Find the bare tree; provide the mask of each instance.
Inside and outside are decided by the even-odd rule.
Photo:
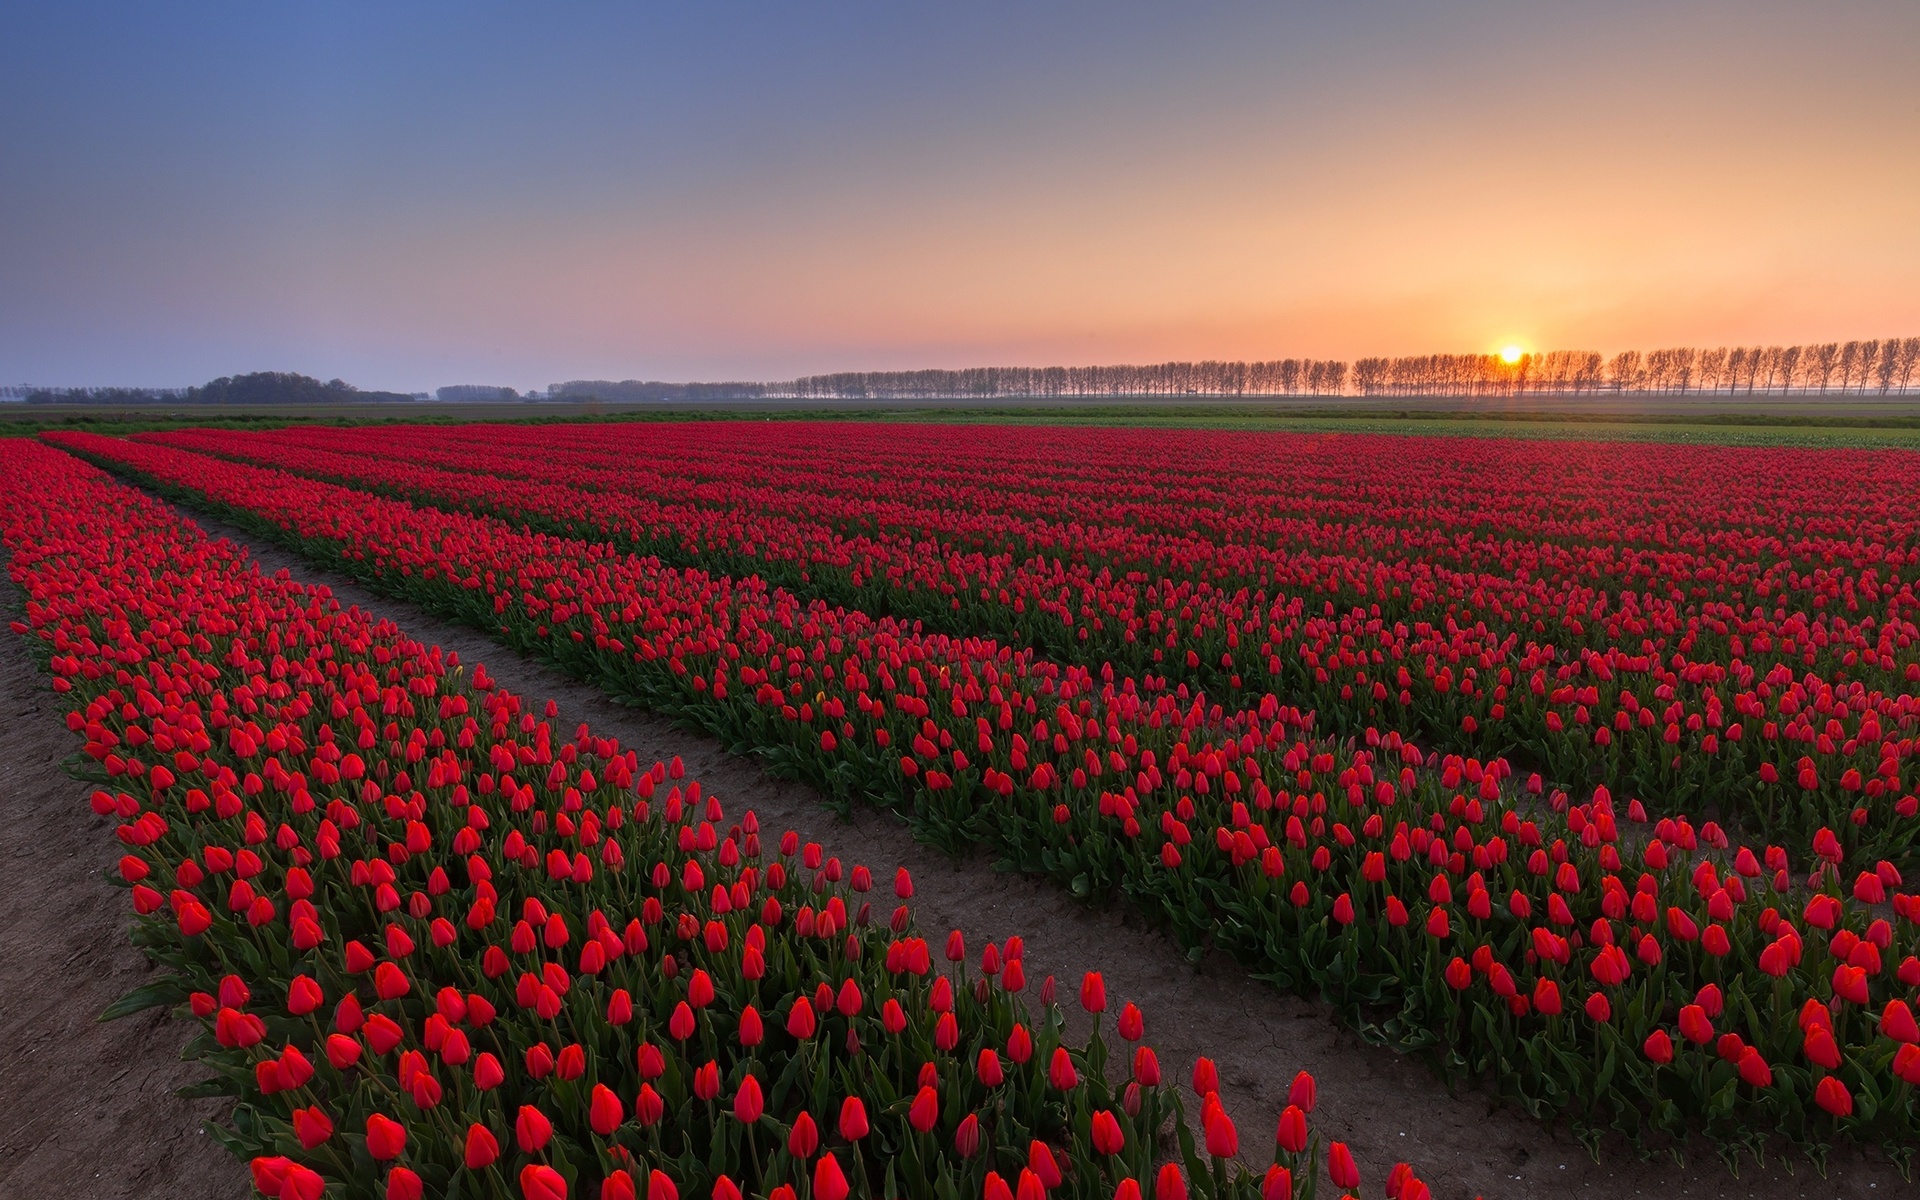
[[[1819,392],[1823,394],[1827,391],[1840,357],[1840,348],[1838,343],[1825,343],[1806,347],[1804,357],[1808,359],[1806,382],[1811,385],[1816,384]]]
[[[1401,360],[1391,361],[1380,357],[1358,358],[1353,365],[1353,381],[1356,388],[1362,395],[1373,395],[1386,388],[1393,365]]]
[[[1616,391],[1633,390],[1639,386],[1642,375],[1642,355],[1637,351],[1628,350],[1618,353],[1609,361],[1607,375],[1608,381]]]
[[[1718,390],[1723,379],[1727,377],[1730,352],[1727,347],[1721,347],[1711,350],[1701,351],[1698,356],[1696,366],[1696,378],[1699,389],[1710,393]]]
[[[1920,337],[1910,337],[1905,339],[1890,340],[1890,344],[1898,344],[1899,348],[1894,377],[1902,394],[1906,393],[1913,375],[1920,366]]]
[[[1749,359],[1748,349],[1742,347],[1733,347],[1728,352],[1726,367],[1726,375],[1728,390],[1730,394],[1739,390],[1743,382],[1748,381],[1753,365]]]
[[[1885,396],[1891,389],[1892,383],[1899,370],[1899,360],[1903,344],[1902,339],[1887,339],[1880,344],[1878,359],[1874,366],[1872,382],[1876,385],[1879,393]]]
[[[1855,374],[1857,378],[1856,390],[1864,394],[1870,385],[1880,357],[1880,343],[1877,339],[1859,342]]]
[[[1805,371],[1801,361],[1806,357],[1804,347],[1797,345],[1779,348],[1777,365],[1783,394],[1791,390],[1796,376]]]

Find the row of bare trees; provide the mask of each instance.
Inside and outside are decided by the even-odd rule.
[[[1154,364],[1071,367],[991,367],[967,369],[837,373],[799,378],[786,385],[768,385],[771,391],[801,398],[919,399],[953,397],[1166,396],[1193,395],[1336,395],[1347,390],[1348,364],[1330,360],[1286,359],[1269,361],[1179,361]]]
[[[1622,388],[1650,391],[1728,393],[1782,392],[1880,394],[1908,391],[1920,366],[1920,337],[1784,346],[1722,347],[1704,350],[1683,348],[1655,351],[1643,357],[1631,351],[1616,355],[1607,368],[1609,381]]]
[[[1590,392],[1606,388],[1602,355],[1593,351],[1555,351],[1510,359],[1490,354],[1446,354],[1389,358],[1365,358],[1355,361],[1352,373],[1355,390],[1364,395],[1476,395],[1524,392]]]
[[[910,399],[1085,396],[1460,395],[1572,394],[1622,392],[1756,394],[1772,393],[1855,394],[1908,393],[1920,371],[1920,337],[1801,345],[1662,349],[1649,352],[1625,351],[1608,358],[1594,351],[1553,351],[1508,358],[1486,353],[1361,358],[1353,362],[1289,359],[1254,362],[1208,361],[1085,367],[987,367],[970,369],[834,373],[763,385],[763,395],[818,399]]]

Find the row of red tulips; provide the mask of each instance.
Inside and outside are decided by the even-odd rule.
[[[593,543],[521,531],[497,520],[438,512],[283,474],[149,445],[75,436],[63,440],[211,503],[389,592],[475,623],[646,705],[684,716],[845,798],[866,797],[904,809],[929,840],[984,842],[1092,897],[1120,892],[1195,944],[1212,939],[1278,985],[1324,996],[1367,1035],[1426,1052],[1449,1076],[1486,1079],[1540,1116],[1566,1116],[1588,1135],[1609,1124],[1632,1135],[1706,1133],[1731,1151],[1781,1137],[1816,1152],[1834,1135],[1881,1138],[1897,1156],[1913,1144],[1920,1056],[1909,1027],[1920,971],[1920,908],[1891,864],[1842,878],[1831,833],[1815,840],[1821,869],[1797,888],[1782,849],[1735,850],[1716,826],[1667,818],[1628,838],[1622,825],[1647,820],[1636,801],[1620,811],[1602,790],[1586,805],[1508,785],[1504,764],[1424,757],[1393,734],[1345,747],[1302,740],[1300,721],[1271,699],[1238,713],[1045,661],[986,641],[937,637],[744,582],[670,570]]]
[[[1780,455],[1764,478],[1758,452],[1647,447],[1555,447],[1599,480],[1549,472],[1538,448],[1490,444],[1516,474],[1460,503],[1442,485],[1460,481],[1459,441],[1396,440],[1394,457],[1319,454],[1307,440],[1272,445],[1292,472],[1225,476],[1188,456],[1150,469],[1125,452],[1103,465],[1114,431],[1050,431],[1041,449],[995,456],[980,432],[760,425],[187,432],[154,438],[443,505],[486,512],[730,575],[760,574],[803,595],[1040,648],[1059,660],[1202,685],[1232,701],[1268,689],[1317,710],[1331,731],[1396,727],[1464,753],[1516,752],[1554,778],[1598,782],[1677,812],[1717,804],[1765,836],[1803,847],[1819,827],[1835,829],[1849,862],[1908,861],[1920,844],[1920,810],[1909,766],[1920,709],[1911,574],[1920,550],[1911,521],[1885,502],[1912,456]],[[981,463],[978,479],[939,466],[957,460]],[[1699,493],[1703,467],[1731,485]],[[1591,505],[1585,524],[1563,514]]]
[[[680,774],[580,728],[569,742],[476,670],[308,587],[262,575],[240,549],[209,541],[161,506],[62,453],[28,446],[0,491],[0,527],[27,610],[16,626],[45,661],[102,782],[92,806],[116,820],[140,943],[175,972],[114,1008],[181,1002],[206,1028],[193,1048],[216,1073],[205,1090],[238,1098],[227,1143],[250,1160],[259,1191],[279,1198],[470,1196],[835,1200],[864,1196],[1007,1199],[1313,1196],[1324,1169],[1338,1188],[1358,1189],[1361,1174],[1345,1147],[1309,1133],[1315,1086],[1303,1073],[1276,1130],[1272,1169],[1249,1173],[1207,1059],[1192,1071],[1201,1135],[1196,1144],[1131,1003],[1108,1026],[1102,977],[1086,975],[1077,998],[1095,1025],[1085,1044],[1067,1043],[1050,976],[1031,1003],[1018,938],[980,948],[976,969],[958,932],[930,943],[915,930],[904,869],[881,899],[870,873],[788,833],[776,839]],[[1401,1163],[1385,1178],[1389,1195],[1420,1200],[1427,1188]]]

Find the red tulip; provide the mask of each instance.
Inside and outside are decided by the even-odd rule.
[[[1686,1005],[1679,1012],[1679,1029],[1685,1037],[1697,1045],[1704,1045],[1714,1039],[1715,1033],[1712,1025],[1699,1005]]]
[[[969,1112],[961,1121],[956,1129],[954,1139],[955,1151],[963,1158],[970,1158],[979,1151],[981,1136],[977,1116]]]
[[[1920,1027],[1907,1003],[1901,999],[1889,1000],[1882,1014],[1879,1027],[1881,1035],[1903,1043],[1920,1043]]]
[[[815,1167],[813,1175],[813,1195],[820,1200],[845,1200],[850,1191],[850,1186],[833,1152],[829,1151],[821,1156]]]
[[[287,1009],[291,1015],[304,1016],[318,1009],[324,1002],[324,995],[318,983],[307,975],[302,974],[295,977],[289,984]]]
[[[911,1127],[921,1133],[930,1132],[938,1120],[938,1096],[933,1086],[920,1087],[909,1109],[908,1117]]]
[[[284,1186],[287,1173],[292,1164],[291,1160],[284,1156],[260,1156],[250,1160],[249,1166],[256,1189],[264,1195],[278,1197]]]
[[[515,1123],[516,1142],[523,1153],[534,1153],[545,1147],[552,1135],[552,1123],[536,1108],[530,1105],[523,1105],[518,1111]]]
[[[1262,1180],[1261,1200],[1293,1200],[1293,1182],[1291,1172],[1285,1167],[1276,1164],[1268,1168]]]
[[[320,1200],[325,1190],[325,1179],[316,1172],[298,1163],[289,1163],[286,1168],[284,1181],[278,1194],[282,1200]]]
[[[668,1022],[669,1033],[675,1040],[683,1042],[693,1035],[695,1028],[695,1017],[692,1009],[686,1001],[680,1001],[673,1009]]]
[[[1161,1078],[1157,1057],[1150,1046],[1141,1045],[1136,1048],[1133,1058],[1132,1071],[1133,1079],[1146,1088],[1160,1086]]]
[[[1216,1102],[1203,1109],[1203,1132],[1209,1156],[1220,1159],[1231,1159],[1238,1155],[1237,1130],[1230,1118]]]
[[[1665,1030],[1657,1029],[1647,1037],[1643,1046],[1644,1052],[1649,1060],[1657,1064],[1668,1064],[1672,1062],[1674,1052],[1671,1040]]]
[[[540,1164],[526,1164],[519,1173],[519,1183],[524,1200],[566,1200],[568,1190],[565,1178],[553,1168]]]
[[[795,1120],[790,1130],[788,1141],[789,1152],[797,1158],[804,1160],[811,1157],[818,1145],[819,1140],[817,1128],[809,1113],[803,1110]]]
[[[795,999],[790,1009],[786,1024],[787,1032],[796,1039],[805,1040],[812,1037],[816,1027],[816,1020],[812,1006],[804,995]]]
[[[1281,1148],[1292,1155],[1300,1153],[1307,1147],[1308,1133],[1305,1111],[1297,1105],[1290,1104],[1283,1111],[1279,1119],[1276,1140]]]
[[[1815,1088],[1815,1101],[1824,1110],[1836,1118],[1844,1118],[1850,1116],[1853,1110],[1853,1101],[1850,1091],[1836,1076],[1828,1075],[1821,1078]]]
[[[499,1158],[499,1142],[487,1127],[474,1122],[468,1126],[464,1148],[464,1164],[470,1170],[478,1170],[490,1165]]]
[[[625,1119],[624,1107],[615,1093],[604,1085],[595,1084],[591,1093],[589,1111],[589,1126],[599,1136],[610,1136]]]
[[[1155,1180],[1155,1200],[1187,1200],[1188,1195],[1186,1181],[1177,1163],[1170,1162],[1161,1166]]]
[[[325,1112],[317,1105],[293,1111],[292,1122],[295,1134],[304,1149],[311,1149],[327,1141],[334,1133],[334,1125]]]
[[[1065,1047],[1055,1047],[1049,1066],[1049,1084],[1057,1090],[1068,1091],[1078,1086],[1079,1078],[1073,1063]]]
[[[366,1121],[366,1141],[369,1154],[377,1161],[385,1161],[398,1157],[404,1150],[407,1138],[406,1127],[378,1112],[369,1115]]]
[[[1063,1175],[1058,1166],[1051,1149],[1047,1144],[1036,1139],[1030,1141],[1028,1152],[1028,1170],[1032,1172],[1044,1187],[1051,1188],[1060,1186],[1063,1180]]]
[[[1328,1175],[1337,1186],[1347,1189],[1357,1188],[1360,1184],[1360,1174],[1350,1152],[1344,1143],[1337,1141],[1330,1143],[1328,1153]]]
[[[386,1200],[420,1200],[424,1193],[424,1183],[418,1174],[404,1166],[396,1166],[390,1170],[387,1177],[385,1193]]]
[[[1087,972],[1083,978],[1080,995],[1080,1001],[1084,1010],[1091,1014],[1102,1013],[1106,1007],[1106,996],[1104,982],[1099,972]]]
[[[849,1096],[845,1098],[839,1115],[838,1128],[841,1137],[849,1141],[856,1141],[868,1135],[869,1128],[863,1103],[858,1097]]]
[[[636,1200],[637,1188],[632,1176],[625,1169],[616,1169],[608,1174],[602,1181],[599,1193],[599,1200]]]
[[[752,1124],[758,1121],[764,1110],[764,1104],[761,1087],[756,1077],[747,1074],[742,1080],[735,1098],[733,1110],[735,1118],[744,1124]]]

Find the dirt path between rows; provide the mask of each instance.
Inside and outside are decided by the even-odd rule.
[[[914,842],[899,820],[868,809],[843,822],[805,785],[772,779],[749,761],[727,754],[715,740],[611,701],[599,690],[405,603],[389,600],[273,546],[252,542],[262,568],[328,587],[344,602],[393,620],[416,638],[443,645],[533,702],[556,701],[563,732],[583,721],[650,760],[682,756],[689,771],[734,812],[750,806],[773,829],[790,829],[878,872],[905,864],[915,877],[917,917],[924,933],[961,928],[972,949],[1017,933],[1025,939],[1030,980],[1058,975],[1066,998],[1087,969],[1103,971],[1112,1005],[1132,1000],[1146,1013],[1147,1036],[1174,1077],[1183,1079],[1198,1054],[1217,1060],[1227,1110],[1237,1118],[1249,1160],[1260,1160],[1295,1071],[1309,1069],[1320,1082],[1316,1128],[1350,1145],[1366,1171],[1362,1196],[1377,1199],[1392,1162],[1411,1161],[1438,1199],[1496,1198],[1695,1197],[1711,1200],[1897,1196],[1911,1187],[1878,1155],[1837,1154],[1825,1180],[1802,1161],[1793,1172],[1747,1164],[1736,1181],[1710,1153],[1695,1154],[1688,1167],[1636,1161],[1620,1146],[1598,1167],[1575,1141],[1474,1095],[1452,1098],[1424,1067],[1361,1041],[1333,1024],[1325,1008],[1275,991],[1224,960],[1193,965],[1171,941],[1114,908],[1088,909],[1049,883],[997,872],[984,854],[956,861]],[[20,894],[40,894],[40,885],[19,878],[29,868],[48,872],[77,852],[94,859],[73,871],[103,898],[100,936],[114,938],[110,953],[134,959],[117,916],[120,894],[90,876],[113,860],[111,840],[87,822],[47,820],[42,852],[21,860],[8,856]],[[3,731],[9,762],[57,761],[73,748],[44,689],[38,713],[24,713]],[[6,780],[8,848],[16,805],[66,814],[85,792],[51,772]],[[89,969],[50,954],[32,974],[0,972],[0,1009],[11,1023],[19,994],[41,990],[40,981]],[[157,1079],[129,1104],[154,1103],[142,1126],[191,1130],[196,1116],[164,1094],[170,1083]],[[211,1173],[187,1191],[19,1191],[18,1195],[244,1195],[235,1167],[222,1163],[234,1186]],[[129,1152],[107,1127],[70,1128],[53,1123],[81,1158],[109,1154],[126,1164]],[[106,1073],[84,1069],[66,1083],[75,1104],[102,1105],[116,1091],[101,1078]],[[11,1094],[0,1099],[0,1152],[33,1144],[29,1134],[15,1132]],[[69,1004],[79,1024],[131,984],[99,988],[99,999]],[[192,513],[211,534],[250,543],[239,530]],[[151,1039],[153,1055],[185,1038],[167,1030]],[[7,945],[16,944],[12,889],[5,904]],[[189,1133],[211,1159],[219,1156],[206,1137]],[[12,1197],[6,1168],[0,1166],[0,1197]],[[16,638],[8,637],[7,663],[21,659]]]

